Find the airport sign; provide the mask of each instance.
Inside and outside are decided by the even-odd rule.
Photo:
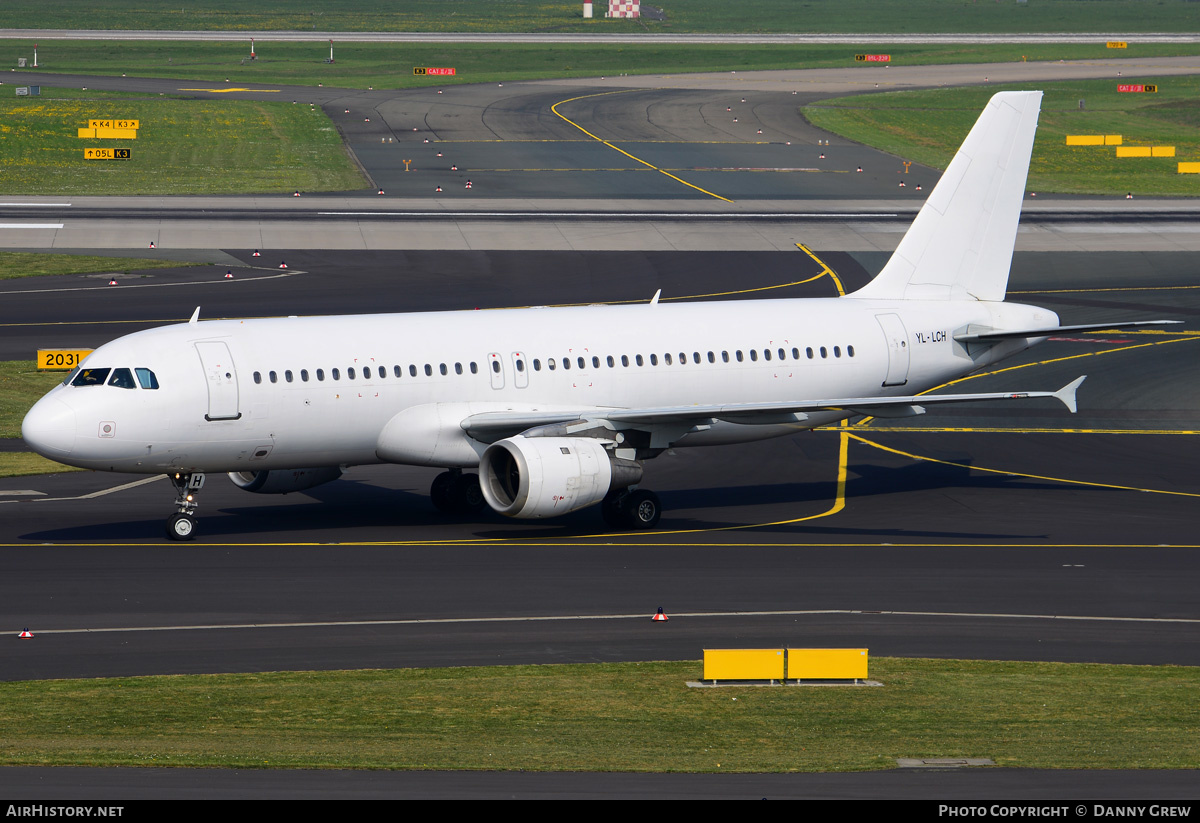
[[[131,159],[131,149],[98,148],[89,148],[84,150],[84,160],[127,160]]]
[[[856,54],[854,59],[858,62],[890,62],[890,54]]]
[[[414,67],[413,72],[414,76],[451,76],[456,75],[456,69],[452,67]]]
[[[1157,93],[1157,85],[1153,84],[1118,84],[1118,93]]]
[[[39,349],[37,353],[37,368],[50,370],[63,369],[72,369],[79,365],[93,350],[89,349],[68,349],[64,350],[52,349],[48,350]]]
[[[107,119],[90,119],[88,122],[88,128],[97,129],[128,129],[137,130],[140,126],[140,120]]]
[[[1108,41],[1105,46],[1110,49],[1123,49],[1127,48],[1127,42],[1123,41]]]

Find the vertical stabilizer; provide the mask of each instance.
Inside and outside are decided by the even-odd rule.
[[[1038,92],[1001,92],[993,96],[881,273],[870,283],[849,297],[890,299],[1003,301],[1005,294],[1042,94]]]

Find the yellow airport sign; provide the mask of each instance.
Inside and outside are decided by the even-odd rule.
[[[89,148],[84,150],[84,160],[127,160],[131,159],[131,149],[98,148]]]
[[[63,370],[72,369],[79,365],[93,350],[89,349],[39,349],[37,353],[37,364],[39,369],[46,370]]]
[[[705,649],[703,653],[703,679],[712,681],[731,680],[782,680],[784,676],[785,664],[783,649]]]
[[[1178,164],[1177,173],[1182,174],[1200,174],[1200,162],[1179,162]]]
[[[1105,46],[1110,49],[1123,49],[1127,48],[1127,41],[1108,41]]]
[[[120,119],[90,119],[88,128],[97,129],[127,129],[138,130],[140,126],[140,120]]]
[[[868,649],[801,649],[787,648],[787,678],[800,680],[819,679],[835,679],[839,680],[866,679],[868,675]]]

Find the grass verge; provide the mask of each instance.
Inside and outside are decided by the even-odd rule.
[[[1095,59],[1116,57],[1135,58],[1200,54],[1198,44],[1132,44],[1123,51],[1108,50],[1103,42],[1081,44],[913,45],[878,46],[831,45],[568,44],[401,44],[355,43],[335,44],[336,63],[325,63],[329,50],[327,41],[304,43],[258,42],[255,61],[248,60],[249,38],[220,43],[199,42],[43,41],[39,43],[39,63],[49,85],[56,73],[185,79],[223,85],[272,84],[388,89],[438,87],[466,83],[643,74],[843,67],[877,68],[876,64],[855,64],[854,55],[861,52],[889,52],[892,65],[945,64]],[[413,76],[412,69],[418,66],[455,67],[454,77]],[[33,41],[8,41],[11,53],[32,56]]]
[[[804,116],[818,126],[909,160],[944,169],[992,94],[998,91],[1037,88],[1045,91],[1027,187],[1031,191],[1088,194],[1200,195],[1200,175],[1177,174],[1177,161],[1200,161],[1200,76],[1100,80],[962,88],[876,94],[826,100],[803,108]],[[1176,158],[1117,158],[1113,147],[1069,147],[1064,144],[1066,134],[1121,134],[1125,145],[1175,145]],[[1158,94],[1118,93],[1117,83],[1158,83]]]
[[[1082,3],[1071,0],[1037,0],[1028,4],[1000,3],[968,3],[963,0],[812,0],[803,3],[792,0],[660,0],[655,4],[666,12],[666,21],[604,19],[601,2],[596,3],[596,18],[585,21],[579,0],[407,0],[403,3],[383,4],[369,0],[260,0],[250,5],[236,0],[199,0],[183,5],[165,0],[113,0],[101,5],[82,5],[74,0],[5,0],[0,26],[20,28],[209,30],[428,31],[527,32],[550,31],[685,32],[868,32],[891,33],[924,32],[1131,32],[1195,31],[1194,9],[1184,0],[1157,0],[1153,5],[1137,0],[1098,0]]]
[[[0,98],[0,192],[7,194],[71,195],[276,193],[302,191],[343,191],[363,188],[367,183],[347,154],[335,127],[320,109],[286,103],[221,100],[197,100],[135,95],[94,95],[44,88],[42,97]],[[79,139],[77,133],[90,119],[139,119],[140,129],[136,140]],[[125,161],[85,161],[82,150],[94,147],[130,148],[132,157]]]
[[[67,371],[39,371],[34,360],[0,361],[0,438],[19,438],[21,421],[32,405],[66,376]]]
[[[989,757],[1000,765],[1033,768],[1175,769],[1200,767],[1200,710],[1193,697],[1200,684],[1200,668],[875,658],[870,672],[884,687],[688,689],[684,681],[700,676],[698,662],[673,662],[152,677],[0,683],[0,763],[7,765],[123,765],[303,768],[482,769],[725,772],[840,771],[893,768],[897,757]]]
[[[35,276],[101,273],[129,273],[133,271],[163,268],[177,268],[206,265],[201,263],[122,257],[14,252],[0,252],[0,279],[10,279]]]

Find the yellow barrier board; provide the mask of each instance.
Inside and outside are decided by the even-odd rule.
[[[77,137],[81,139],[94,139],[96,135],[94,128],[79,128],[78,131]]]
[[[37,368],[44,370],[65,370],[72,369],[79,365],[93,350],[89,349],[70,349],[66,350],[50,349],[39,349],[37,353]]]
[[[787,653],[787,678],[804,680],[813,679],[866,679],[868,675],[868,649],[796,649],[788,648]]]
[[[127,119],[91,119],[89,122],[89,128],[104,129],[128,129],[137,130],[140,126],[140,121]]]
[[[1127,41],[1108,41],[1105,46],[1110,49],[1123,49],[1127,48]]]
[[[1108,145],[1117,146],[1122,145],[1122,135],[1104,135],[1104,145]]]
[[[1153,146],[1151,149],[1151,157],[1175,157],[1176,151],[1176,146]]]
[[[1101,145],[1105,144],[1105,135],[1066,135],[1066,145],[1071,146],[1078,146]]]
[[[1200,174],[1200,162],[1179,162],[1178,165],[1177,173],[1182,174]]]
[[[717,650],[705,649],[703,680],[782,680],[784,676],[784,649],[721,649]]]
[[[1123,146],[1116,148],[1116,157],[1120,158],[1139,157],[1152,157],[1152,152],[1151,147],[1147,146],[1143,147]]]
[[[100,139],[136,139],[138,134],[137,130],[131,129],[103,128],[95,128],[95,136]]]

